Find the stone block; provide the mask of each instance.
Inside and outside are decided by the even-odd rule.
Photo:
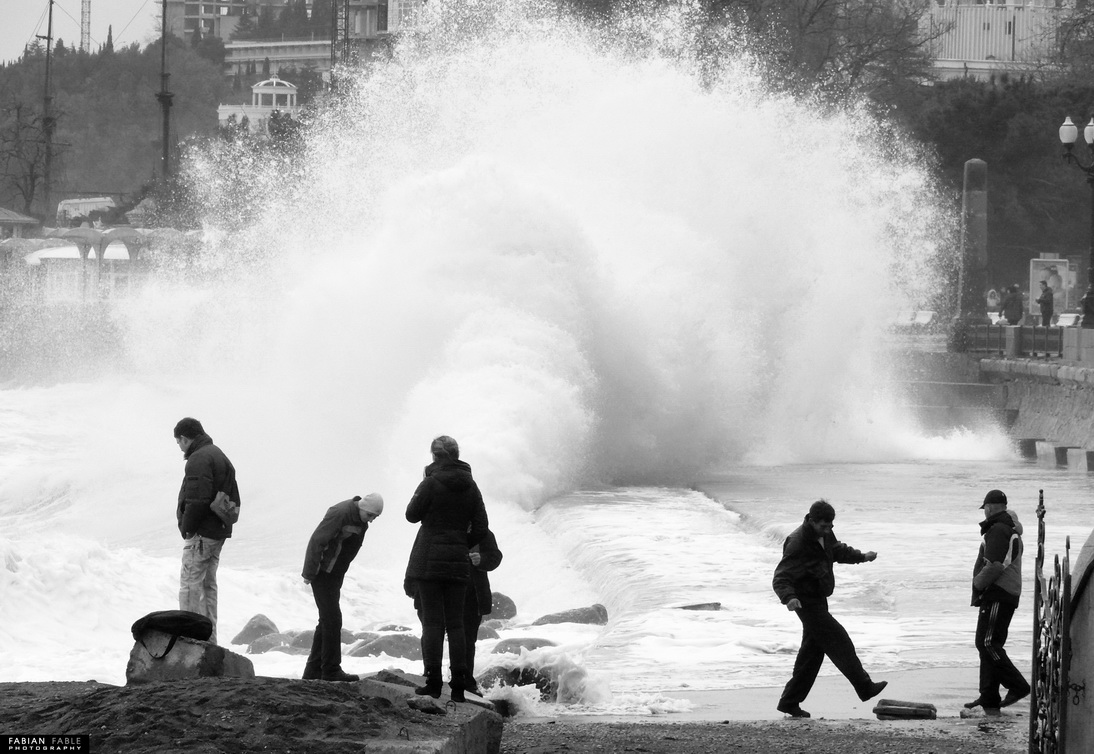
[[[246,658],[212,643],[184,637],[177,637],[168,651],[172,636],[155,630],[143,633],[141,640],[134,643],[126,670],[127,685],[152,682],[212,677],[254,678],[255,674],[253,664]]]
[[[1069,471],[1084,472],[1088,472],[1094,469],[1094,453],[1083,448],[1067,448],[1067,464]]]
[[[1037,449],[1037,444],[1043,441],[1035,438],[1034,438],[1020,438],[1017,442],[1020,455],[1024,458],[1036,458],[1038,454]]]

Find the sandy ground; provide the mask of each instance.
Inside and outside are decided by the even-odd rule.
[[[610,718],[576,717],[507,720],[501,754],[543,754],[585,752],[648,752],[655,754],[757,753],[795,754],[1021,754],[1028,751],[1029,707],[1024,702],[1008,709],[999,718],[964,711],[963,703],[977,697],[976,668],[934,668],[875,676],[890,683],[878,698],[933,703],[939,717],[934,720],[878,720],[872,710],[878,700],[862,703],[842,676],[821,676],[803,707],[814,716],[807,720],[794,720],[775,710],[781,687],[754,688],[728,691],[685,690],[665,694],[689,700],[693,707],[687,712],[645,717]]]
[[[456,724],[453,715],[431,715],[378,699],[362,699],[351,684],[261,678],[255,679],[206,679],[121,688],[97,683],[0,683],[0,731],[1,735],[89,734],[93,754],[160,752],[250,752],[334,754],[367,751],[369,742],[400,737],[416,742],[442,735]],[[1029,707],[1020,703],[998,718],[960,717],[961,703],[974,695],[974,668],[915,671],[887,676],[891,687],[880,697],[934,703],[939,710],[938,720],[878,721],[871,711],[873,703],[860,703],[842,677],[821,677],[804,707],[815,715],[809,720],[791,720],[774,710],[779,688],[672,692],[693,702],[691,712],[668,715],[603,718],[506,719],[501,748],[502,754],[535,754],[589,752],[647,752],[655,754],[757,753],[790,754],[1017,754],[1027,751]]]

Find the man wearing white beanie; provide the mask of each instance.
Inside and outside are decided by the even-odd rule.
[[[302,575],[312,589],[319,615],[311,650],[302,676],[303,680],[358,681],[358,676],[344,672],[341,667],[341,642],[342,614],[340,608],[340,592],[346,571],[358,552],[370,523],[382,513],[384,504],[381,494],[371,493],[362,498],[358,496],[330,507],[308,542]]]

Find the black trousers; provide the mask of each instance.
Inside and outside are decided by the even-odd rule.
[[[478,603],[476,591],[472,583],[468,583],[465,597],[463,613],[463,625],[465,640],[466,669],[470,675],[474,675],[475,658],[477,638],[482,619],[482,615]]]
[[[1004,648],[1009,632],[1009,628],[1016,606],[997,602],[986,602],[980,605],[975,638],[975,642],[980,658],[979,691],[982,707],[998,707],[1000,702],[1000,684],[1009,690],[1020,691],[1029,689],[1029,684],[1010,659]]]
[[[445,634],[448,638],[450,667],[454,675],[467,671],[465,634],[463,624],[463,616],[466,582],[446,582],[422,580],[418,582],[418,592],[421,606],[423,663],[427,672],[441,669]]]
[[[783,690],[779,704],[798,705],[806,698],[816,679],[825,657],[829,658],[860,694],[873,683],[859,660],[853,643],[845,629],[829,612],[826,598],[802,603],[802,608],[795,612],[803,625],[802,641],[795,663],[792,677]]]
[[[304,678],[318,678],[325,674],[338,673],[341,668],[341,642],[342,614],[340,608],[340,591],[344,577],[321,573],[310,582],[319,616],[309,656],[305,666]]]

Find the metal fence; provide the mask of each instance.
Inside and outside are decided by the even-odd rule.
[[[1043,489],[1039,495],[1037,511],[1038,525],[1038,542],[1034,583],[1033,678],[1030,709],[1029,754],[1066,754],[1066,727],[1070,689],[1068,676],[1071,659],[1070,637],[1071,589],[1070,558],[1070,537],[1066,541],[1063,560],[1055,555],[1053,573],[1046,578],[1044,571],[1045,508]]]

